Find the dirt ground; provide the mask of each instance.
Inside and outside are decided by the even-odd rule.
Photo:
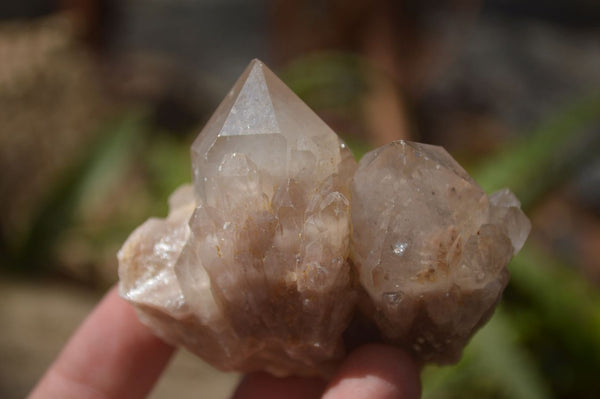
[[[98,295],[81,288],[76,288],[64,283],[48,283],[17,281],[0,277],[0,397],[4,399],[24,398],[58,353],[71,334],[99,299]],[[186,351],[180,350],[176,355],[150,397],[151,399],[172,398],[227,398],[232,392],[239,378],[236,374],[219,372]]]

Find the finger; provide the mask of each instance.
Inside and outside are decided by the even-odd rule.
[[[51,398],[105,399],[110,398],[143,398],[149,393],[173,352],[173,348],[152,335],[148,329],[139,322],[133,308],[117,295],[117,289],[112,289],[82,324],[30,395],[30,399]]]
[[[323,380],[316,378],[291,377],[278,378],[262,372],[260,373],[253,373],[246,376],[238,387],[233,397],[235,399],[273,399],[277,398],[294,399],[301,399],[320,398],[325,388],[326,384]]]
[[[330,383],[322,399],[340,399],[345,398],[360,399],[364,398],[375,399],[415,399],[420,397],[420,380],[418,368],[409,356],[404,352],[397,349],[382,345],[368,345],[360,348],[350,354]]]

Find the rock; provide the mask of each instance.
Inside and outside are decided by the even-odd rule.
[[[466,172],[443,148],[424,144],[397,141],[366,154],[360,163],[352,184],[352,260],[360,278],[360,282],[367,294],[360,304],[362,311],[377,324],[386,342],[397,344],[411,351],[416,358],[439,363],[455,362],[472,333],[490,317],[508,281],[506,266],[513,254],[521,248],[530,228],[529,222],[520,210],[518,200],[506,189],[488,197]]]
[[[172,198],[169,217],[164,221],[151,220],[134,232],[119,254],[122,295],[141,310],[141,318],[169,342],[184,344],[188,349],[223,369],[244,371],[264,369],[276,375],[325,373],[335,361],[343,356],[342,333],[349,321],[354,305],[355,292],[351,287],[348,261],[350,232],[350,181],[357,165],[351,154],[332,130],[268,69],[260,61],[253,61],[218,108],[192,146],[194,189],[176,193]]]
[[[509,278],[505,266],[524,242],[530,227],[515,197],[507,189],[488,197],[443,148],[398,141],[367,154],[358,166],[338,136],[262,63],[256,60],[249,65],[192,145],[193,186],[183,186],[171,196],[168,218],[148,220],[131,235],[119,252],[120,294],[137,308],[142,321],[166,341],[183,346],[222,370],[252,371],[264,370],[276,375],[329,375],[346,353],[345,332],[363,318],[377,326],[382,340],[406,348],[421,360],[441,363],[456,360],[470,335],[490,316]]]

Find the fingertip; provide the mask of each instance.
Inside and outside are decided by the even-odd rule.
[[[383,345],[366,345],[356,350],[348,356],[328,386],[323,399],[360,398],[385,399],[412,399],[419,398],[421,393],[419,369],[409,355],[403,351],[395,348]]]
[[[149,393],[175,349],[154,336],[149,329],[140,323],[133,307],[119,297],[117,291],[113,288],[87,317],[68,342],[50,368],[31,393],[30,398],[58,397],[63,398],[94,398],[111,397],[143,398]]]
[[[233,397],[235,399],[273,399],[278,398],[293,399],[297,398],[300,399],[319,398],[323,392],[326,385],[325,381],[318,378],[292,377],[278,378],[264,372],[257,372],[246,375],[238,387]]]

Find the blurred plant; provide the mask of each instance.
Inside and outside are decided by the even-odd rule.
[[[130,157],[139,133],[140,116],[136,114],[128,114],[123,119],[110,124],[102,130],[95,145],[90,146],[88,152],[83,152],[79,162],[76,162],[63,173],[63,177],[55,184],[46,199],[42,201],[25,237],[8,244],[4,256],[12,268],[23,271],[30,271],[53,265],[51,253],[63,230],[71,224],[77,207],[85,197],[98,199],[103,198],[110,183],[119,175],[121,170]]]
[[[370,73],[368,65],[361,57],[347,53],[321,52],[300,58],[286,67],[280,74],[282,80],[300,97],[315,109],[356,110],[359,99],[366,89],[366,75]]]
[[[600,154],[600,136],[598,132],[600,120],[600,95],[595,93],[575,103],[545,122],[531,134],[526,135],[527,138],[508,146],[497,155],[470,171],[475,179],[488,192],[504,187],[509,187],[515,192],[525,208],[529,208],[542,198],[546,192],[558,186],[576,171]]]

